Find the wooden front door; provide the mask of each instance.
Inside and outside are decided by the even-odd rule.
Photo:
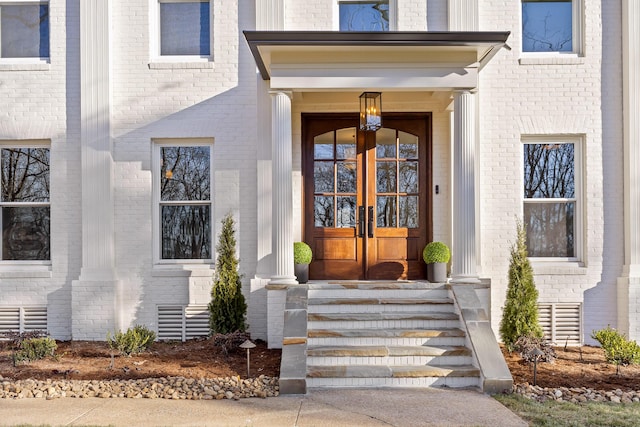
[[[362,132],[358,130],[358,115],[303,114],[304,239],[313,249],[314,257],[310,270],[310,279],[420,279],[425,277],[425,266],[422,260],[422,249],[431,238],[432,213],[429,198],[431,183],[431,114],[406,113],[383,115],[383,128],[375,132]]]

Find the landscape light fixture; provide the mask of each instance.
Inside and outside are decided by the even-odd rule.
[[[257,347],[254,343],[249,340],[244,341],[239,347],[247,350],[247,378],[251,377],[250,376],[250,349]]]
[[[376,131],[382,127],[381,112],[381,92],[363,92],[360,96],[360,123],[359,128],[363,131]]]

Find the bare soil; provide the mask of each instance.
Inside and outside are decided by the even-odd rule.
[[[7,343],[0,343],[0,376],[13,379],[64,379],[99,380],[152,378],[174,376],[181,376],[187,378],[214,378],[238,376],[247,379],[247,351],[238,347],[225,354],[223,349],[214,345],[211,339],[195,339],[184,342],[155,342],[143,353],[129,357],[114,355],[106,342],[82,341],[67,341],[57,342],[58,346],[54,356],[14,367],[11,349]],[[265,376],[278,377],[280,365],[280,350],[268,349],[266,343],[257,340],[255,349],[250,350],[250,369],[251,377]]]
[[[13,379],[80,379],[89,380],[130,379],[175,376],[190,378],[247,377],[246,350],[238,348],[229,351],[227,355],[209,339],[197,339],[184,342],[156,342],[144,353],[130,357],[114,355],[105,342],[80,341],[59,342],[55,356],[26,364],[13,365],[12,351],[7,342],[0,343],[0,376]],[[616,367],[606,362],[602,348],[584,346],[580,347],[556,348],[556,360],[552,363],[538,363],[536,381],[539,386],[552,388],[561,387],[585,387],[601,390],[640,390],[640,365],[621,367],[620,374],[616,374]],[[281,351],[267,348],[266,342],[256,341],[257,347],[251,350],[250,357],[251,378],[261,375],[279,377]],[[515,352],[510,353],[502,349],[515,383],[533,383],[533,365],[522,360],[521,356]]]

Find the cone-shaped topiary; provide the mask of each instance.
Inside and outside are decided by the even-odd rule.
[[[538,311],[537,306],[538,292],[534,284],[533,271],[529,261],[526,245],[526,231],[523,224],[518,220],[517,225],[517,240],[510,250],[511,256],[509,268],[509,279],[503,315],[500,326],[500,334],[504,343],[510,351],[517,340],[523,336],[531,336],[539,338],[543,337],[543,332],[538,322]]]
[[[438,241],[434,241],[427,244],[423,250],[423,259],[427,264],[436,263],[448,263],[451,257],[449,249],[447,245],[443,243]]]
[[[242,291],[241,277],[238,271],[239,262],[236,256],[236,244],[233,215],[229,214],[222,220],[222,228],[216,248],[217,252],[215,279],[211,294],[212,299],[208,307],[210,314],[210,329],[212,333],[224,334],[246,330],[245,319],[247,307]]]

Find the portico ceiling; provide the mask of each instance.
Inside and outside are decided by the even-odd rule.
[[[372,89],[390,91],[473,89],[478,85],[478,73],[505,44],[510,32],[346,32],[324,31],[243,31],[262,78],[270,81],[271,89],[308,90],[319,91],[353,89]]]

